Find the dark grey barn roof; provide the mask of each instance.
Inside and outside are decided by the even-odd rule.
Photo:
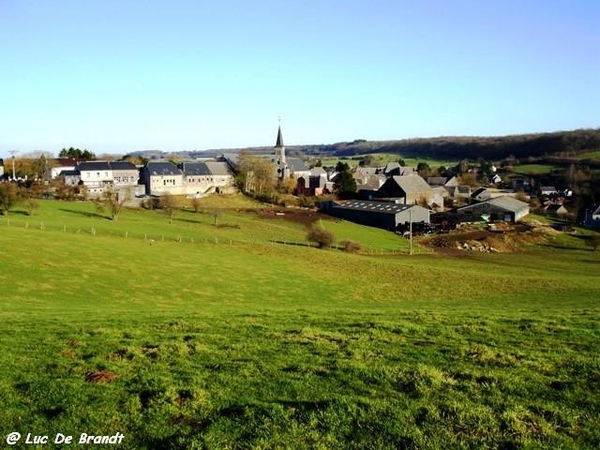
[[[180,175],[182,174],[181,170],[176,167],[175,165],[170,162],[159,162],[149,161],[146,166],[146,168],[151,175]]]
[[[136,166],[132,162],[124,161],[113,161],[109,162],[109,167],[113,170],[132,171],[137,170]]]
[[[309,168],[308,168],[303,160],[299,158],[287,158],[286,160],[288,167],[290,167],[293,171],[297,172],[302,171],[309,171]]]
[[[209,172],[209,174],[214,175],[220,176],[225,175],[230,175],[231,173],[230,172],[227,164],[223,162],[209,161],[208,160],[205,164]]]
[[[348,209],[381,213],[386,214],[396,214],[407,210],[411,208],[422,208],[417,205],[409,205],[386,202],[353,200],[349,200],[342,203],[335,203],[334,208]]]
[[[83,171],[106,171],[111,170],[110,166],[108,161],[85,161],[87,162],[82,162],[78,164],[77,168],[80,172]]]
[[[184,162],[180,164],[179,163],[178,168],[182,170],[185,175],[190,176],[207,176],[211,174],[208,168],[205,163],[193,162]]]

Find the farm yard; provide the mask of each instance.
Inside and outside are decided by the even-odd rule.
[[[600,252],[590,250],[581,239],[566,233],[550,233],[542,240],[510,241],[516,247],[510,253],[438,252],[424,245],[409,257],[407,240],[389,232],[329,219],[316,213],[276,212],[237,195],[204,198],[200,214],[182,210],[171,223],[161,210],[126,210],[113,222],[90,203],[45,201],[32,217],[18,210],[0,218],[0,314],[4,336],[0,343],[0,420],[3,440],[9,433],[125,435],[120,448],[174,449],[209,448],[359,448],[600,448],[600,411],[599,304]],[[359,254],[299,245],[274,245],[273,240],[306,244],[306,224],[315,221],[335,234],[337,242],[348,238],[363,244]]]

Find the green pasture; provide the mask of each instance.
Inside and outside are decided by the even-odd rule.
[[[580,160],[587,159],[600,159],[600,151],[592,151],[594,152],[589,152],[580,154],[576,156],[576,159],[582,159]]]
[[[110,222],[87,203],[44,202],[33,217],[16,212],[0,219],[0,317],[3,333],[0,342],[0,438],[14,431],[39,435],[124,434],[123,449],[365,448],[598,448],[600,444],[600,359],[599,286],[600,251],[592,252],[578,236],[561,235],[515,254],[414,255],[386,253],[347,254],[340,251],[270,243],[271,238],[304,239],[304,227],[281,219],[262,219],[245,198],[207,198],[204,213],[180,212],[171,225],[161,211],[129,210]],[[386,251],[406,243],[392,234],[341,222],[323,221],[340,238],[353,238]],[[220,210],[215,227],[212,211]]]
[[[390,162],[397,162],[401,157],[405,162],[406,166],[415,167],[421,162],[427,163],[433,170],[443,166],[453,167],[457,165],[459,161],[453,161],[443,160],[425,157],[403,157],[397,154],[381,153],[374,153],[370,154],[375,160],[374,166],[383,166]],[[335,166],[339,161],[347,163],[350,167],[356,167],[365,155],[336,158],[325,158],[321,160],[323,166]]]
[[[513,170],[516,173],[526,175],[538,175],[550,173],[556,169],[556,166],[549,164],[520,164],[522,165],[515,166]]]

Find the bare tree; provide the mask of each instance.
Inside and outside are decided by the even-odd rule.
[[[160,206],[161,208],[169,218],[169,223],[172,224],[174,216],[180,208],[180,199],[172,194],[167,193],[160,198]]]
[[[190,201],[190,206],[191,206],[195,213],[200,213],[202,203],[200,198],[198,197],[193,197]]]
[[[307,240],[310,242],[315,242],[319,248],[323,248],[328,247],[332,245],[335,239],[333,233],[321,226],[315,226],[311,227],[307,234]]]
[[[112,220],[116,221],[126,202],[130,200],[131,195],[129,190],[117,190],[111,185],[106,187],[98,204],[101,210],[107,209]]]

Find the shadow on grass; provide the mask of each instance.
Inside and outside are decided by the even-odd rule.
[[[562,250],[584,250],[583,248],[579,247],[571,246],[556,244],[541,244],[540,247],[550,248]]]
[[[110,220],[108,217],[102,214],[95,212],[80,211],[61,208],[58,210],[62,211],[76,214],[92,218],[99,218],[103,219]]]

